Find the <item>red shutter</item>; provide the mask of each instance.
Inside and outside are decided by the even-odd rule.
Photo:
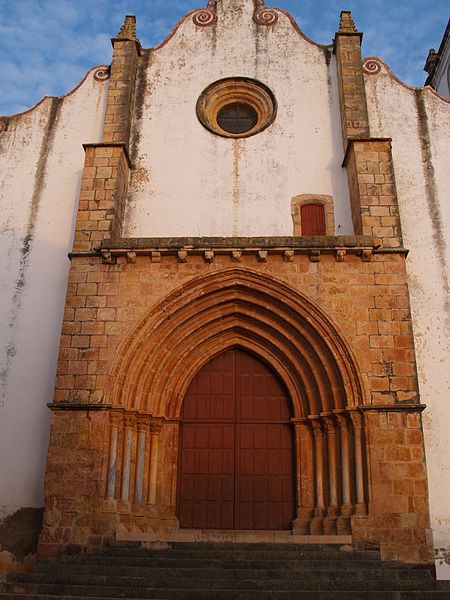
[[[301,227],[302,235],[307,236],[322,236],[326,235],[325,213],[323,204],[306,204],[301,206]]]

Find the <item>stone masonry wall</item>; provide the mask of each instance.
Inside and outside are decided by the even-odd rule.
[[[318,303],[336,325],[353,350],[365,389],[366,458],[368,465],[368,516],[353,516],[354,540],[380,542],[384,557],[424,563],[429,557],[425,541],[428,524],[426,479],[414,354],[403,253],[362,252],[358,254],[342,251],[316,255],[272,253],[244,252],[239,256],[240,266],[273,276]],[[46,504],[47,509],[40,551],[51,553],[56,548],[72,543],[87,545],[110,540],[120,518],[117,513],[106,515],[104,505],[108,448],[107,412],[100,411],[118,347],[139,319],[167,295],[194,277],[233,267],[232,251],[203,253],[185,251],[182,255],[151,250],[142,254],[131,250],[119,256],[73,256],[58,368],[51,441],[47,470]]]

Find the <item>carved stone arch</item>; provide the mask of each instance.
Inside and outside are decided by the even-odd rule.
[[[214,354],[237,343],[251,350],[270,363],[282,379],[291,396],[295,418],[363,404],[361,384],[352,352],[335,325],[319,306],[282,282],[266,275],[238,268],[231,268],[193,279],[167,296],[144,316],[119,347],[117,358],[112,370],[105,400],[108,404],[149,412],[155,416],[176,418],[179,413],[182,399],[192,377]]]
[[[324,211],[325,227],[325,234],[328,236],[335,236],[335,222],[333,197],[329,195],[309,194],[301,194],[292,198],[291,203],[291,213],[293,221],[293,236],[300,236],[305,235],[302,230],[302,208],[308,205],[321,205]]]

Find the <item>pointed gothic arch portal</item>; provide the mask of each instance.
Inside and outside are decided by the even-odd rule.
[[[290,529],[295,518],[294,487],[294,442],[290,401],[282,383],[271,369],[252,354],[236,346],[221,353],[208,362],[193,378],[183,402],[182,412],[177,505],[177,514],[181,527],[192,529],[275,530]]]
[[[269,371],[272,378],[285,392],[289,408],[290,425],[283,423],[284,429],[294,431],[293,441],[294,453],[289,486],[292,499],[286,495],[286,508],[279,522],[265,517],[258,523],[256,500],[245,522],[239,496],[235,491],[241,484],[233,479],[234,508],[230,509],[235,527],[252,527],[286,528],[293,515],[292,528],[300,534],[350,534],[350,516],[366,514],[367,484],[364,425],[361,408],[364,403],[364,391],[356,361],[349,346],[336,325],[315,302],[273,277],[246,269],[232,268],[195,278],[173,291],[142,318],[119,348],[116,361],[111,372],[105,402],[112,406],[107,497],[111,499],[134,499],[139,515],[144,501],[152,514],[163,515],[173,527],[180,522],[184,527],[224,527],[232,523],[223,515],[205,525],[193,517],[195,495],[205,483],[191,484],[181,482],[186,473],[179,460],[180,446],[188,444],[181,425],[187,420],[193,382],[198,380],[198,374],[207,372],[217,358],[237,348]],[[119,454],[117,442],[125,438],[127,451]],[[191,506],[184,505],[184,498],[190,495]],[[290,513],[287,506],[294,501],[294,514]],[[198,453],[194,460],[207,460]],[[193,460],[186,452],[181,459]],[[234,430],[241,423],[235,417]],[[270,502],[263,511],[271,512]],[[226,492],[221,487],[222,501]],[[202,492],[207,500],[209,492]]]

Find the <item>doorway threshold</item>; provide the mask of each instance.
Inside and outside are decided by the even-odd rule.
[[[299,535],[292,531],[236,530],[215,530],[181,529],[176,531],[144,532],[127,532],[123,531],[117,532],[116,541],[153,542],[218,542],[241,543],[261,543],[300,544],[304,545],[311,544],[334,544],[339,545],[352,544],[352,535]]]

